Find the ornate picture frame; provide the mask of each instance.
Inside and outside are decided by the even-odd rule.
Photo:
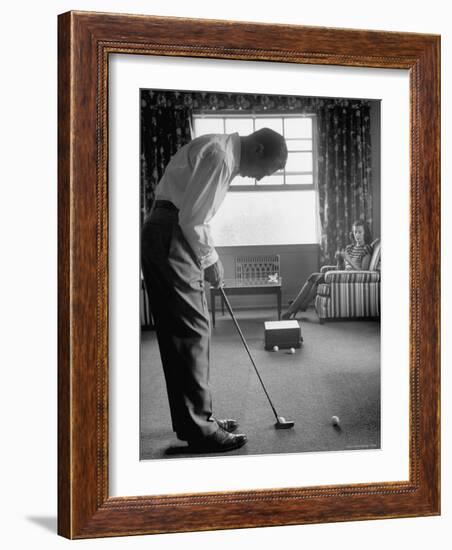
[[[58,532],[67,539],[298,524],[435,515],[440,513],[440,109],[440,38],[434,35],[309,27],[70,11],[59,16],[58,105],[58,296]],[[108,257],[109,229],[108,188],[108,108],[109,56],[115,54],[174,56],[408,70],[410,77],[410,233],[409,396],[410,407],[409,480],[374,483],[147,496],[110,496],[108,475],[109,453],[109,325],[108,306],[109,284]]]

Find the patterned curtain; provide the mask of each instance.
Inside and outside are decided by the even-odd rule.
[[[353,222],[357,219],[365,219],[372,230],[371,152],[370,133],[370,106],[365,102],[352,102],[343,100],[339,102],[327,103],[317,110],[318,124],[318,176],[319,210],[322,231],[321,240],[321,263],[332,264],[336,250],[340,249],[350,242],[349,235]]]
[[[150,210],[154,199],[155,189],[170,159],[180,148],[191,140],[191,111],[188,107],[167,105],[152,105],[142,93],[141,107],[141,202],[140,206],[143,219]]]

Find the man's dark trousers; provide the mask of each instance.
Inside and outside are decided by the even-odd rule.
[[[183,440],[191,440],[211,434],[219,427],[212,417],[212,401],[209,382],[210,323],[204,288],[204,273],[195,257],[178,224],[178,210],[169,203],[159,206],[157,202],[150,218],[143,226],[141,242],[141,259],[143,275],[148,293],[156,330],[165,377],[173,428],[179,438]]]

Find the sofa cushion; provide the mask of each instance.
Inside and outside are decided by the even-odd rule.
[[[346,270],[342,271],[331,271],[326,273],[324,277],[324,281],[327,285],[332,283],[339,284],[348,284],[350,285],[357,284],[376,283],[380,281],[380,273],[376,270],[372,271],[368,270],[359,271]]]

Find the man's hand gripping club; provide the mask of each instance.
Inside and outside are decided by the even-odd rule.
[[[217,262],[211,265],[205,269],[204,274],[204,279],[208,282],[215,288],[219,288],[219,287],[223,286],[224,278],[224,271],[223,266],[220,259],[218,259]]]

